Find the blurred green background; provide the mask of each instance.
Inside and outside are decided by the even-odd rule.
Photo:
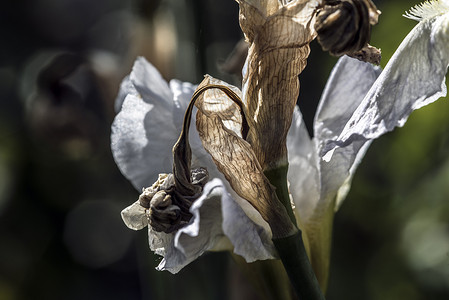
[[[117,169],[109,149],[110,125],[114,116],[114,101],[121,79],[129,72],[136,56],[142,55],[159,68],[166,79],[176,78],[197,83],[207,73],[236,84],[238,78],[222,72],[220,67],[242,36],[238,24],[238,4],[231,0],[5,0],[0,11],[0,31],[2,39],[0,50],[0,299],[258,299],[258,294],[237,268],[227,253],[208,253],[176,275],[153,270],[160,260],[148,250],[147,233],[128,230],[121,221],[120,210],[136,200],[138,194]],[[328,299],[449,299],[449,102],[441,100],[412,114],[406,126],[375,141],[356,174],[351,192],[335,219],[332,261]],[[383,67],[402,40],[416,23],[400,16],[419,1],[385,1],[374,1],[383,14],[373,31],[371,44],[383,49]],[[310,128],[319,97],[336,58],[322,52],[318,44],[314,41],[307,69],[300,76],[301,84],[300,105]]]

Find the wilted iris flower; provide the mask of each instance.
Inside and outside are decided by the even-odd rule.
[[[298,89],[297,76],[304,66],[309,49],[307,43],[289,47],[284,47],[295,27],[283,26],[289,29],[276,39],[270,38],[260,44],[254,42],[253,29],[265,28],[266,17],[278,10],[268,5],[253,12],[255,19],[241,18],[241,24],[252,24],[244,30],[250,45],[242,91],[207,75],[194,97],[199,111],[191,117],[198,127],[187,128],[191,121],[189,115],[182,120],[195,86],[177,81],[165,82],[155,68],[141,58],[137,60],[129,77],[123,81],[117,102],[118,113],[112,128],[112,149],[116,162],[125,176],[139,189],[155,183],[144,190],[138,201],[123,211],[122,216],[127,226],[135,230],[148,226],[150,249],[165,257],[157,268],[175,273],[206,251],[230,249],[250,262],[278,257],[273,241],[273,236],[283,234],[266,221],[264,201],[275,191],[263,175],[265,171],[288,163],[289,190],[296,218],[300,227],[308,254],[321,285],[326,285],[328,271],[332,223],[334,213],[349,190],[351,180],[372,139],[404,123],[410,113],[445,94],[444,76],[448,65],[447,37],[448,19],[443,13],[434,13],[446,7],[446,2],[435,1],[410,12],[421,21],[401,45],[378,79],[380,71],[369,64],[346,57],[341,58],[333,70],[320,101],[314,124],[314,137],[310,137],[305,129],[301,114],[295,104]],[[287,78],[261,76],[269,69],[275,74],[282,63],[271,63],[269,55],[278,48],[283,50],[282,55],[296,58],[285,63],[292,68]],[[279,15],[289,23],[293,18],[288,9],[294,7],[300,12],[306,9],[309,19],[316,6],[308,7],[306,1],[293,1],[280,8],[288,13]],[[316,36],[310,26],[295,32],[308,40]],[[288,103],[268,107],[264,99],[281,99],[285,96]],[[241,11],[254,9],[254,1],[241,1]],[[181,163],[176,160],[177,148],[188,159]],[[272,121],[259,122],[275,118],[276,128],[268,128]],[[179,193],[178,186],[186,187],[187,193]],[[280,87],[272,83],[280,79],[284,85]],[[170,151],[175,143],[175,161]],[[184,184],[179,180],[177,175],[182,174]],[[280,22],[280,18],[272,18],[273,23]],[[187,141],[190,134],[191,149]],[[275,56],[283,62],[282,56]]]
[[[289,170],[290,188],[298,216],[310,231],[306,230],[308,238],[319,243],[324,243],[318,236],[324,233],[330,237],[331,218],[324,227],[322,221],[328,214],[335,197],[340,190],[340,198],[344,197],[354,169],[362,154],[357,155],[359,150],[339,152],[330,163],[323,162],[319,156],[321,146],[331,138],[338,136],[344,125],[380,72],[370,65],[344,56],[334,69],[321,100],[315,123],[315,138],[311,140],[305,128],[299,109],[295,110],[292,126],[288,134]],[[177,81],[165,82],[155,68],[140,57],[135,63],[132,73],[124,81],[117,101],[120,111],[117,115],[112,128],[112,150],[117,163],[123,173],[139,190],[158,179],[158,172],[170,173],[173,162],[171,149],[178,137],[182,122],[182,116],[194,91],[194,85]],[[191,131],[193,166],[207,167],[210,177],[217,178],[207,183],[201,196],[193,204],[190,210],[193,216],[188,224],[171,233],[157,232],[149,226],[150,245],[153,251],[166,257],[157,268],[176,272],[207,250],[232,249],[248,261],[275,258],[276,254],[271,240],[272,236],[271,230],[255,209],[233,192],[221,173],[216,168],[203,148],[194,127]],[[133,229],[140,229],[148,225],[147,210],[137,202],[123,212],[126,224]],[[238,135],[241,128],[235,128]]]

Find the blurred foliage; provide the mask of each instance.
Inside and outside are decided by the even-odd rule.
[[[237,84],[238,79],[221,71],[220,66],[242,36],[238,24],[238,5],[231,0],[99,0],[95,1],[75,0],[9,0],[4,3],[0,15],[0,32],[3,39],[0,57],[0,299],[236,299],[257,299],[259,295],[227,253],[208,253],[176,275],[153,270],[159,259],[148,250],[146,232],[131,232],[122,223],[119,210],[135,200],[138,194],[120,173],[114,163],[109,148],[110,125],[114,116],[113,103],[121,79],[129,72],[136,55],[142,55],[157,66],[168,80],[173,77],[197,83],[206,73]],[[327,299],[447,299],[449,295],[449,121],[449,105],[445,99],[412,114],[406,125],[374,142],[355,176],[352,191],[336,216],[330,284]],[[384,65],[415,22],[400,16],[419,1],[374,1],[383,12],[372,36],[372,44],[382,48]],[[307,69],[301,75],[300,105],[310,129],[319,96],[336,59],[323,52],[314,41]]]

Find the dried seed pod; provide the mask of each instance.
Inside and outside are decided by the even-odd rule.
[[[370,39],[370,35],[371,25],[375,24],[380,13],[375,7],[373,3],[369,0],[345,0],[339,1],[331,0],[325,2],[323,8],[318,11],[315,25],[315,29],[318,35],[317,38],[324,51],[328,51],[333,55],[340,56],[346,54],[350,54],[359,51],[366,46]]]

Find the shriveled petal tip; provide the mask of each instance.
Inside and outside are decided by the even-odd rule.
[[[326,156],[329,160],[331,152],[337,147],[344,147],[356,141],[370,140],[376,138],[398,126],[403,126],[411,112],[433,102],[446,94],[445,76],[449,62],[449,16],[445,15],[422,21],[408,34],[395,53],[360,105],[349,120],[338,138],[328,143],[323,149],[323,153],[330,153]]]
[[[248,262],[260,259],[264,259],[273,258],[275,252],[269,234],[258,225],[252,222],[245,214],[242,209],[226,191],[224,184],[220,179],[214,179],[205,185],[202,196],[195,201],[190,210],[193,216],[191,222],[174,234],[172,240],[166,237],[165,241],[170,243],[164,245],[159,242],[158,247],[164,258],[156,269],[161,270],[166,270],[172,273],[177,273],[185,266],[199,257],[206,251],[215,249],[219,246],[223,245],[222,241],[227,237],[234,246],[234,251],[245,258]],[[160,241],[162,237],[156,236]]]
[[[238,0],[240,8],[240,25],[247,41],[251,44],[256,43],[261,53],[283,48],[298,48],[311,42],[316,35],[314,28],[315,19],[314,15],[319,2],[314,0],[303,0],[289,1],[269,0],[260,1],[248,0]]]
[[[139,201],[137,201],[123,210],[122,209],[121,215],[124,222],[127,227],[133,230],[140,230],[147,226],[148,224],[148,220],[146,212],[146,209],[140,205]]]
[[[210,89],[205,91],[203,96],[199,102],[202,103],[200,111],[208,116],[218,114],[226,128],[230,130],[240,137],[242,137],[241,133],[242,129],[242,115],[239,108],[225,93],[218,89]],[[231,90],[241,99],[242,95],[240,90],[238,88],[218,79],[211,77],[213,76],[206,75],[201,85],[216,85],[223,86]]]

